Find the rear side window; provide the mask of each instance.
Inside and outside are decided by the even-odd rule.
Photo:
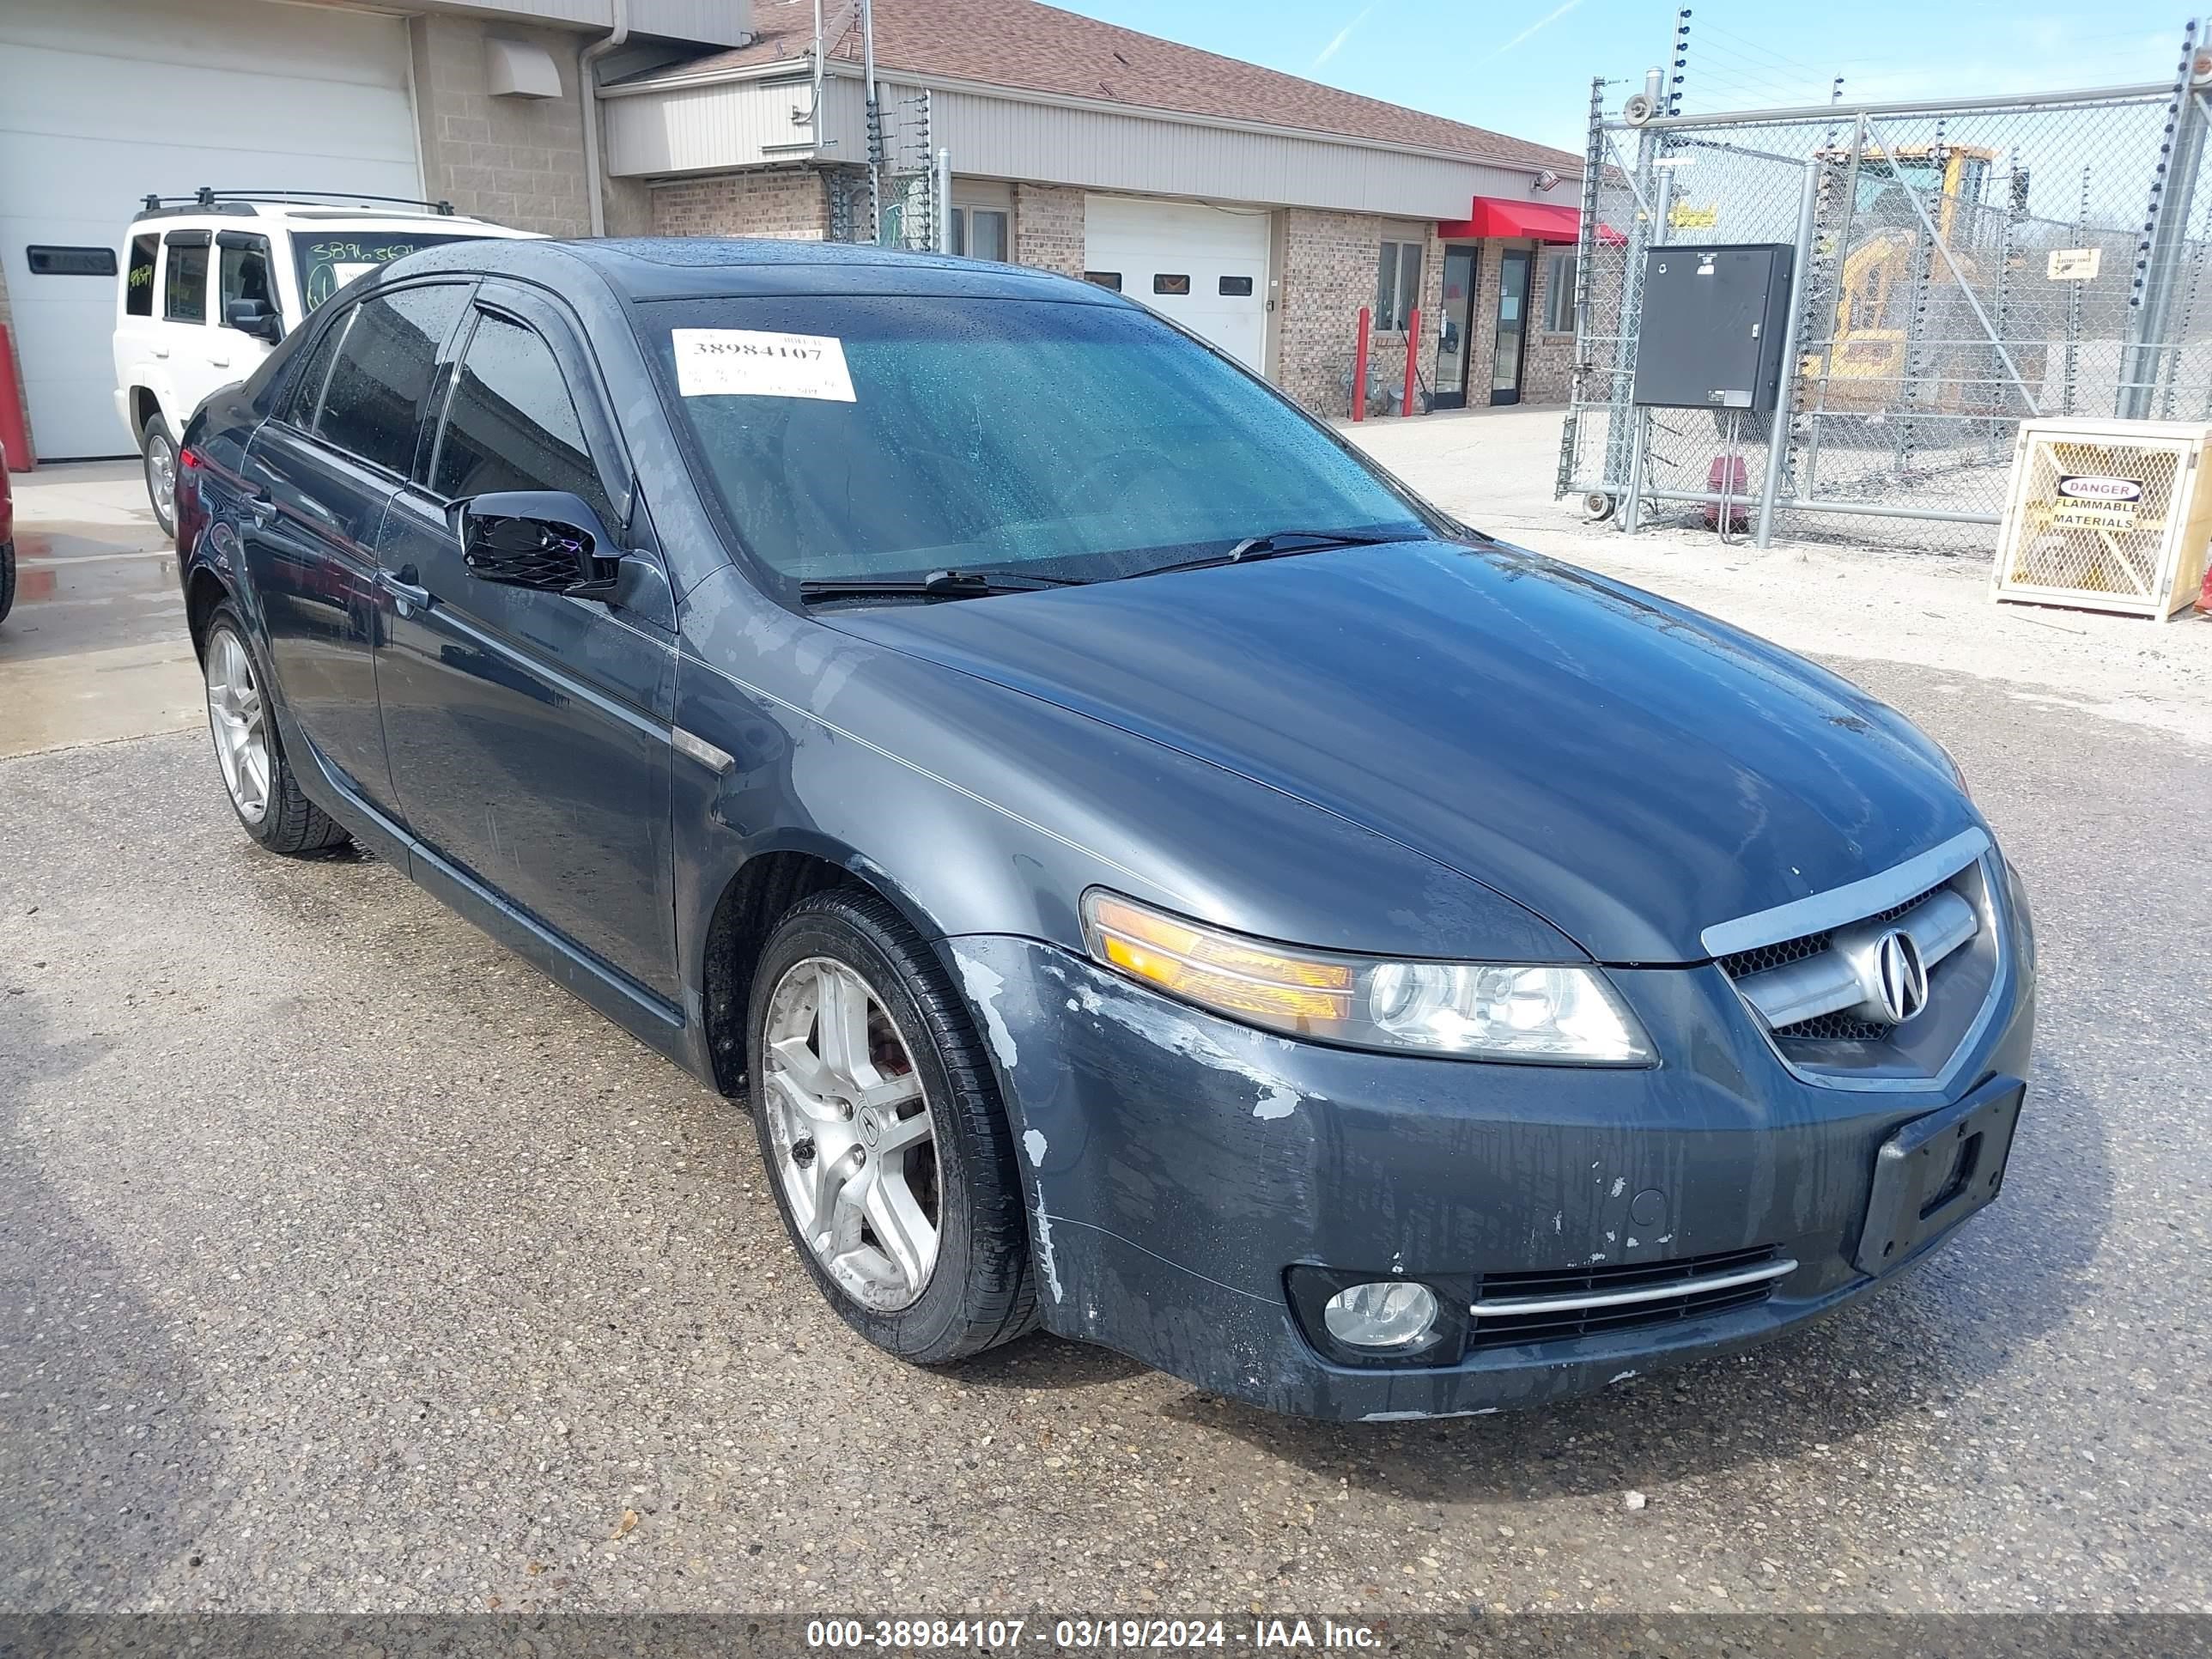
[[[133,237],[125,276],[125,312],[129,315],[150,317],[153,313],[154,285],[158,239],[155,235],[145,234]]]
[[[165,320],[185,323],[205,323],[207,314],[209,249],[206,233],[201,232],[198,246],[185,244],[174,235],[169,240],[165,281],[163,316]]]
[[[480,319],[453,389],[431,477],[432,490],[448,498],[461,499],[494,491],[554,489],[571,491],[589,502],[606,522],[614,517],[596,473],[572,397],[550,345],[529,328],[488,313]]]
[[[404,477],[410,470],[422,408],[432,379],[437,354],[466,301],[468,289],[458,284],[437,284],[377,295],[359,304],[345,333],[325,386],[314,430],[324,441],[370,463]]]

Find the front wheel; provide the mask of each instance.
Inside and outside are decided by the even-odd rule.
[[[226,603],[216,609],[204,640],[203,665],[210,732],[226,792],[242,827],[265,849],[288,856],[325,853],[347,843],[348,833],[303,794],[284,757],[265,692],[265,683],[234,611]]]
[[[142,442],[143,465],[148,495],[157,521],[165,534],[173,537],[176,530],[175,503],[177,453],[176,442],[162,416],[156,412],[147,422]]]
[[[1033,1280],[1014,1150],[984,1051],[964,1006],[929,949],[888,903],[872,894],[836,889],[800,902],[777,927],[756,969],[749,1018],[748,1094],[778,1206],[811,1276],[842,1318],[876,1346],[913,1364],[958,1360],[1017,1337],[1035,1322]]]

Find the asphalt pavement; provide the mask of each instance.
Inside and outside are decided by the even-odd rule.
[[[2211,1127],[2207,1126],[2212,747],[1942,666],[1831,657],[1953,749],[2035,896],[2042,969],[2042,1041],[2005,1194],[1922,1270],[1823,1326],[1739,1357],[1643,1377],[1559,1410],[1416,1425],[1326,1425],[1268,1416],[1097,1351],[1038,1337],[950,1372],[910,1370],[866,1347],[822,1305],[787,1243],[742,1114],[617,1031],[374,860],[289,862],[258,853],[231,819],[203,732],[171,732],[0,759],[0,1610],[630,1610],[1317,1612],[2212,1609]]]

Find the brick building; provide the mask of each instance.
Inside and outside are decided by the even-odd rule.
[[[941,148],[951,161],[953,251],[1055,270],[1115,287],[1211,338],[1321,413],[1346,410],[1359,307],[1374,307],[1371,388],[1403,384],[1407,313],[1419,305],[1420,381],[1443,405],[1564,398],[1570,367],[1580,157],[1123,29],[1028,0],[873,0],[878,106],[890,168],[920,172]],[[813,0],[756,0],[749,44],[635,71],[605,88],[610,172],[646,183],[654,233],[851,239],[867,234],[866,42],[855,0],[826,0],[817,76]]]

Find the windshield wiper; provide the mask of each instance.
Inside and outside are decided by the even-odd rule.
[[[1133,576],[1143,576],[1325,550],[1332,548],[1385,544],[1423,537],[1336,531],[1311,531],[1286,529],[1245,538],[1223,553],[1170,562],[1130,573]]]
[[[921,578],[839,578],[804,580],[799,584],[802,602],[876,595],[960,599],[1080,584],[1082,579],[1013,572],[945,569],[932,572]]]

